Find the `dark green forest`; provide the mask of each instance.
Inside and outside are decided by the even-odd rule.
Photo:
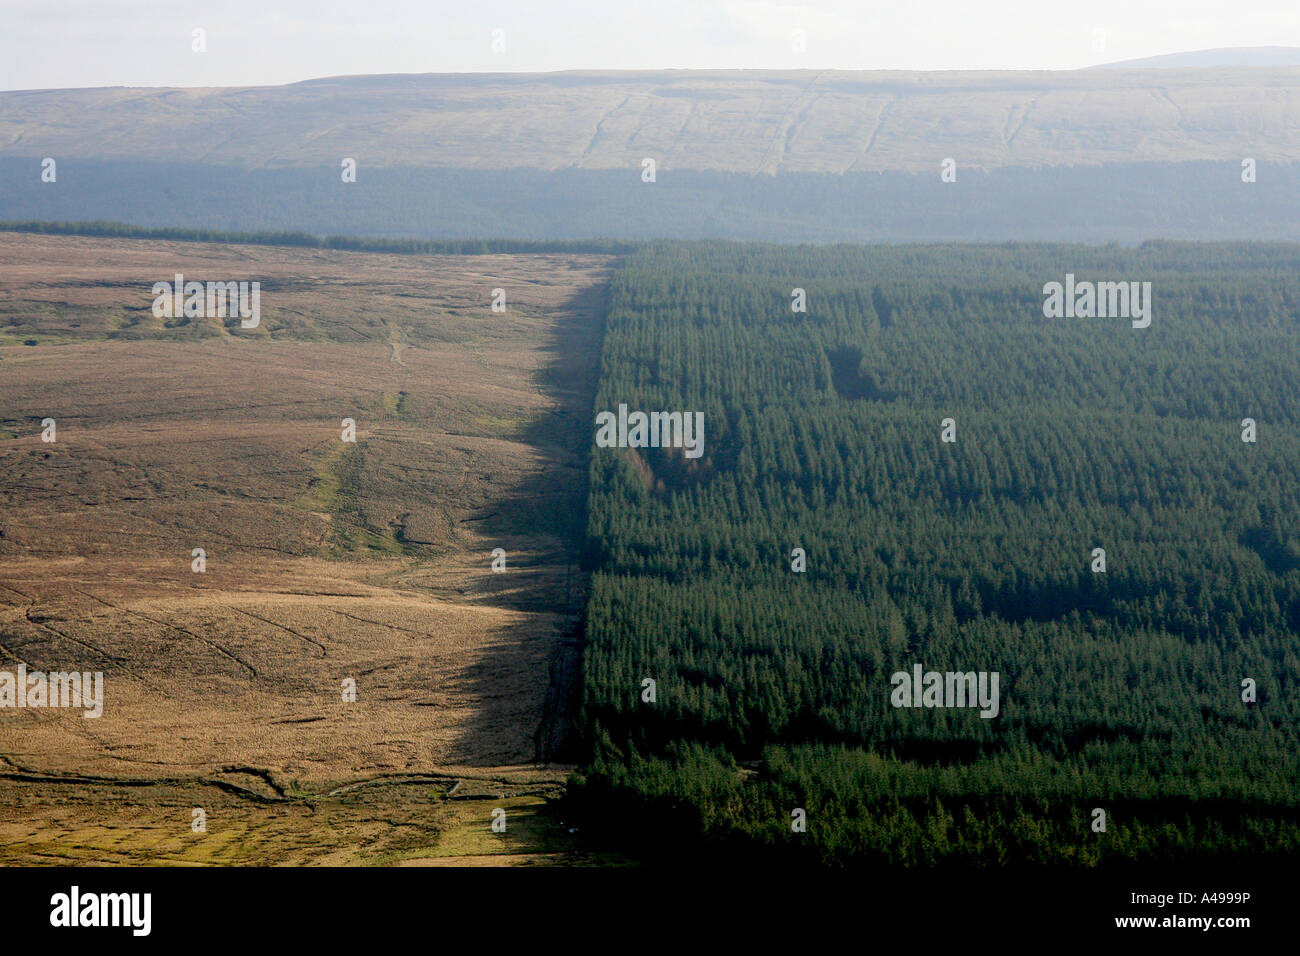
[[[24,233],[191,242],[227,243],[343,250],[412,255],[458,255],[568,253],[624,254],[638,247],[638,243],[627,240],[590,239],[572,240],[371,238],[352,236],[319,236],[311,233],[266,231],[242,232],[189,227],[140,226],[110,221],[16,221],[0,220],[0,232]]]
[[[592,570],[580,721],[590,756],[569,797],[594,834],[655,858],[696,854],[841,865],[1178,863],[1281,856],[1300,850],[1300,321],[1300,246],[1152,241],[1135,248],[1060,245],[823,247],[668,242],[647,244],[613,274],[595,409],[703,411],[704,455],[692,460],[673,448],[593,449],[586,562]],[[1142,330],[1122,318],[1044,319],[1042,286],[1069,273],[1082,279],[1151,281],[1154,320]],[[1001,713],[989,720],[968,708],[894,708],[890,676],[919,664],[936,671],[998,671]],[[792,289],[806,290],[806,314],[792,311]],[[1242,441],[1244,418],[1257,422],[1257,442]],[[806,572],[792,571],[793,549],[806,551]],[[794,809],[806,810],[806,833],[791,828]],[[1093,571],[1093,548],[1105,548],[1106,571]],[[1243,702],[1244,679],[1256,682],[1257,701]],[[644,679],[655,681],[655,702],[643,701]],[[1094,809],[1106,811],[1105,832],[1094,830]],[[950,417],[956,441],[940,440]]]
[[[1025,240],[1135,243],[1149,237],[1300,240],[1300,164],[1263,165],[1257,183],[1242,184],[1240,162],[1153,162],[961,171],[956,183],[944,183],[939,176],[939,152],[931,169],[903,172],[747,174],[704,170],[660,170],[656,183],[642,183],[639,170],[535,169],[363,168],[356,183],[342,184],[337,166],[248,169],[210,164],[59,157],[57,184],[40,182],[41,157],[0,157],[0,219],[55,221],[105,220],[152,228],[202,229],[394,238],[581,240],[592,238],[760,240],[774,242],[933,242]]]

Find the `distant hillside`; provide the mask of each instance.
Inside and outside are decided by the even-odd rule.
[[[1095,68],[1108,69],[1158,68],[1163,69],[1198,68],[1251,67],[1271,68],[1300,66],[1300,47],[1255,47],[1251,48],[1223,48],[1179,53],[1103,64]]]
[[[279,87],[214,89],[97,89],[0,93],[0,220],[109,220],[140,226],[439,239],[731,238],[785,242],[975,240],[1300,239],[1300,67],[1271,68],[1119,69],[1055,72],[581,72],[537,74],[367,76],[323,79]],[[1241,163],[1248,156],[1258,164],[1258,182],[1243,183]],[[41,160],[57,160],[57,181],[42,181]],[[357,160],[356,182],[342,182],[343,158]],[[641,179],[646,157],[657,163],[654,183]],[[941,163],[955,161],[956,181],[941,180]]]
[[[96,89],[0,93],[0,156],[124,159],[272,168],[338,165],[343,157],[355,157],[362,169],[394,166],[475,169],[632,169],[651,156],[661,168],[751,173],[888,171],[928,172],[949,155],[966,167],[987,168],[1228,159],[1247,155],[1274,162],[1300,160],[1300,70],[1299,66],[1269,70],[1205,69],[1172,71],[978,72],[575,72],[540,74],[364,76],[315,80],[281,87],[210,89]]]

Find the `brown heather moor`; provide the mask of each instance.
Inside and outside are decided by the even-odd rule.
[[[574,548],[585,500],[585,445],[587,415],[599,344],[599,308],[610,261],[602,256],[420,256],[0,234],[0,668],[104,671],[104,716],[86,720],[79,710],[6,710],[0,714],[0,862],[336,863],[581,861],[580,847],[545,809],[565,778],[565,740],[578,660],[576,626],[585,591]],[[242,330],[237,320],[154,318],[150,287],[180,272],[194,280],[260,280],[261,326]],[[494,806],[510,813],[506,837],[487,829]],[[190,832],[192,807],[206,809],[207,834]],[[491,289],[506,289],[508,312],[490,311]],[[41,442],[41,419],[57,420],[57,443]],[[491,551],[505,548],[508,572],[490,572]],[[356,420],[356,444],[340,441],[341,419]],[[191,549],[206,550],[207,573],[191,572]],[[357,681],[357,702],[341,701],[344,678]]]

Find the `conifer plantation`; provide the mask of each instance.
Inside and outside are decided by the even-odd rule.
[[[650,855],[696,853],[845,865],[1173,863],[1284,856],[1300,850],[1300,661],[1294,649],[1300,626],[1300,252],[1292,245],[1150,242],[1134,248],[1061,245],[822,247],[666,242],[641,247],[612,278],[595,412],[619,408],[704,412],[704,454],[691,460],[674,448],[594,448],[586,562],[592,573],[580,720],[591,755],[572,796],[598,835]],[[1152,324],[1135,329],[1127,318],[1045,318],[1043,287],[1071,273],[1081,280],[1151,281]],[[1001,711],[990,720],[973,708],[893,707],[891,674],[925,670],[1000,673]],[[806,833],[791,827],[795,810],[806,811]],[[1243,441],[1245,418],[1254,419],[1257,441]]]

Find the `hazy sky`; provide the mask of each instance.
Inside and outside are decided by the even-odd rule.
[[[276,84],[329,75],[398,72],[545,71],[571,69],[752,68],[873,69],[1070,69],[1097,63],[1197,49],[1238,46],[1300,46],[1300,0],[820,0],[596,0],[588,3],[571,0],[208,0],[0,0],[0,90],[117,85],[166,86],[224,86]],[[193,52],[192,30],[206,30],[206,53]],[[806,51],[794,52],[795,30],[804,31]],[[493,51],[493,30],[504,33],[504,51]]]

